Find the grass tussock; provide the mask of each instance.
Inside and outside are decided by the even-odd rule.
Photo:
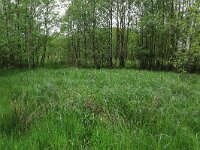
[[[194,75],[167,73],[159,72],[155,73],[146,71],[122,70],[98,70],[76,69],[66,69],[50,70],[40,69],[30,72],[23,72],[11,71],[0,77],[0,91],[1,97],[0,106],[1,110],[0,119],[0,149],[100,149],[134,149],[138,150],[143,149],[172,150],[176,149],[185,150],[196,150],[200,149],[200,102],[199,104],[200,91],[199,87],[200,79],[198,75]]]

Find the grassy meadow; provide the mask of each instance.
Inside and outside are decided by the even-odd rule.
[[[121,69],[108,70],[78,69],[38,69],[31,71],[14,70],[6,71],[0,70],[0,150],[47,150],[98,150],[102,149],[115,150],[200,150],[200,76],[196,75],[182,74]]]

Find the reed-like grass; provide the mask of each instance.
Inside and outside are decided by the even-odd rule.
[[[33,71],[22,71],[18,70],[4,71],[0,73],[0,149],[4,150],[15,149],[19,150],[24,149],[62,149],[77,149],[93,150],[105,149],[122,150],[126,149],[145,150],[200,150],[200,75],[194,75],[160,72],[156,72],[120,69],[114,70],[66,69],[38,69]]]

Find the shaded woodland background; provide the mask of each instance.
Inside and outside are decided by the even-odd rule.
[[[126,67],[147,69],[160,70],[171,70],[185,72],[200,72],[200,0],[73,0],[69,1],[45,0],[0,0],[0,64],[1,68],[33,68],[48,65],[63,64],[67,66],[105,68]],[[59,11],[57,4],[65,6],[66,12],[63,16],[59,15]]]

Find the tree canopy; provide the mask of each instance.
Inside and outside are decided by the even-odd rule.
[[[13,1],[9,0],[2,0],[0,4],[0,65],[3,67],[30,67],[43,66],[48,63],[61,63],[69,66],[86,67],[97,67],[95,68],[107,67],[111,68],[116,67],[135,67],[147,69],[172,70],[181,71],[196,72],[200,71],[200,2],[197,0],[101,0],[72,0],[68,1],[68,6],[63,4],[66,1],[46,0],[17,0]],[[57,7],[58,2],[64,6],[66,11],[64,16],[60,16],[58,12],[60,11]]]

